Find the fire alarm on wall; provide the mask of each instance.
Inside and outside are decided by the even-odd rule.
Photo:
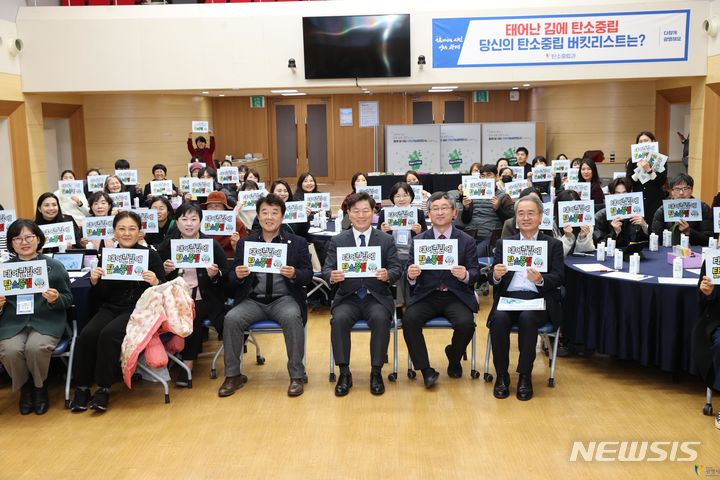
[[[520,92],[517,90],[513,90],[509,91],[509,100],[512,101],[519,101],[520,97]]]

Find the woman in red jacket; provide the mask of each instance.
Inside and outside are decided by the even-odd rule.
[[[195,147],[193,147],[192,138],[192,132],[188,132],[187,147],[192,158],[199,158],[208,166],[215,167],[213,160],[213,155],[215,148],[215,140],[212,131],[209,131],[210,143],[209,148],[206,148],[207,143],[205,137],[199,135],[195,140]]]

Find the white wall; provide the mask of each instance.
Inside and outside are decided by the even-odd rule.
[[[5,20],[0,20],[0,73],[6,73],[20,75],[20,60],[18,56],[11,54],[7,47],[9,43],[17,37],[17,31],[15,23]]]
[[[421,71],[413,60],[411,78],[362,80],[364,85],[396,85],[535,81],[706,75],[707,37],[700,27],[708,11],[708,0],[685,1],[657,0],[653,2],[630,0],[621,3],[604,0],[588,0],[581,6],[561,0],[542,2],[542,8],[534,0],[506,0],[498,10],[496,2],[479,2],[475,0],[448,0],[441,2],[366,0],[340,0],[323,2],[284,2],[126,7],[65,8],[61,7],[21,7],[17,20],[18,31],[26,46],[21,56],[24,92],[132,91],[235,88],[326,87],[354,85],[354,80],[304,80],[301,16],[395,13],[411,12],[411,60],[425,54],[428,64]],[[691,8],[689,61],[685,62],[554,66],[432,69],[432,18],[656,10]],[[297,59],[298,67],[295,73],[286,67],[290,57]]]
[[[0,118],[0,169],[3,173],[0,177],[0,203],[6,209],[15,209],[15,196],[13,178],[12,157],[7,118]]]
[[[720,33],[715,38],[707,36],[708,48],[708,56],[712,56],[720,54]],[[709,6],[709,10],[707,18],[715,18],[719,23],[718,27],[720,30],[720,0],[711,0]]]
[[[45,150],[48,180],[48,187],[51,192],[57,190],[61,172],[68,169],[72,169],[72,152],[70,134],[69,119],[51,119],[44,119]],[[82,177],[85,172],[75,172],[78,177]]]

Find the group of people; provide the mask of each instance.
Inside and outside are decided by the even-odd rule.
[[[108,247],[148,250],[149,262],[141,281],[105,280],[103,264],[92,267],[89,277],[96,311],[78,337],[73,374],[76,387],[71,407],[74,412],[108,409],[110,388],[115,379],[126,326],[136,303],[147,289],[181,276],[191,292],[196,307],[192,334],[186,338],[181,358],[191,372],[203,343],[202,320],[209,318],[222,335],[226,376],[217,393],[221,397],[231,396],[249,380],[240,370],[247,326],[270,317],[282,326],[288,355],[289,397],[302,395],[307,377],[304,364],[305,330],[308,314],[306,288],[313,276],[311,252],[321,250],[322,276],[332,287],[331,328],[332,355],[340,370],[334,395],[346,396],[354,385],[350,368],[351,328],[362,319],[370,326],[370,392],[376,396],[385,393],[382,370],[387,357],[391,323],[398,308],[402,306],[402,330],[413,366],[421,372],[425,388],[434,388],[441,374],[431,364],[423,332],[426,322],[444,316],[453,326],[453,335],[445,350],[448,377],[462,377],[462,357],[475,332],[475,317],[479,309],[476,287],[481,279],[479,256],[492,258],[487,280],[494,288],[494,301],[488,320],[496,378],[493,393],[499,400],[510,395],[509,353],[511,328],[516,324],[519,335],[517,398],[524,401],[533,398],[532,373],[539,327],[550,321],[557,327],[562,321],[560,304],[564,273],[563,257],[574,252],[594,251],[596,244],[612,237],[620,248],[666,229],[689,235],[691,245],[706,245],[712,235],[712,210],[703,203],[701,222],[681,222],[669,225],[663,221],[662,202],[668,190],[670,198],[692,198],[693,178],[681,173],[666,184],[666,174],[652,174],[651,181],[640,183],[628,164],[628,176],[611,181],[609,194],[643,191],[645,216],[608,221],[603,209],[603,194],[595,162],[580,158],[578,181],[591,183],[591,196],[597,210],[595,227],[558,227],[558,202],[580,199],[562,175],[544,187],[530,183],[514,201],[503,187],[514,179],[508,160],[502,159],[495,165],[473,164],[470,173],[496,181],[494,199],[472,201],[459,192],[421,192],[422,199],[415,198],[422,177],[410,170],[388,193],[389,205],[416,209],[416,223],[403,230],[388,222],[381,204],[356,187],[367,184],[368,176],[360,171],[352,177],[351,191],[341,203],[348,227],[316,249],[317,240],[309,235],[309,221],[321,212],[307,210],[308,222],[284,223],[287,201],[302,201],[307,194],[319,192],[317,182],[309,171],[299,176],[294,193],[286,180],[274,180],[251,213],[235,207],[237,232],[230,236],[207,236],[199,231],[204,210],[233,210],[232,192],[258,188],[259,174],[253,171],[244,172],[238,185],[219,185],[203,199],[184,198],[176,208],[167,196],[152,196],[149,187],[131,189],[140,204],[158,211],[159,233],[144,233],[140,216],[133,209],[117,208],[109,194],[127,189],[117,176],[108,176],[104,189],[84,197],[47,192],[38,198],[35,220],[17,219],[7,230],[6,245],[14,263],[39,259],[46,260],[50,289],[29,299],[14,296],[0,297],[0,359],[20,394],[20,412],[44,414],[49,404],[45,383],[51,353],[65,329],[67,311],[72,303],[69,278],[61,263],[44,255],[45,237],[40,225],[71,221],[78,229],[75,247],[101,252]],[[500,253],[505,240],[547,241],[548,267],[544,274],[534,268],[509,272]],[[714,312],[717,293],[704,277],[699,286],[708,317],[701,335],[711,387],[719,389],[713,372],[720,368],[720,332]],[[205,268],[177,268],[170,254],[172,240],[212,239],[214,264]],[[245,262],[247,242],[287,245],[287,263],[276,273],[254,273]],[[457,240],[456,264],[448,270],[431,269],[415,255],[414,242]],[[381,255],[371,276],[349,276],[337,252],[346,247],[380,247]],[[83,216],[113,216],[113,237],[101,241],[85,239],[79,229]],[[496,308],[502,296],[525,300],[544,298],[545,311],[507,311]],[[540,230],[545,207],[542,198],[553,188],[555,223],[544,232]],[[525,178],[533,176],[527,161],[527,149],[518,147],[516,165],[524,168]],[[189,173],[213,177],[214,169],[192,165]],[[164,179],[168,169],[156,164],[152,170],[154,180]],[[190,383],[185,369],[181,369],[175,385],[183,387]],[[641,132],[636,142],[655,140],[651,132]],[[547,165],[544,157],[535,157],[533,165]],[[74,179],[72,172],[63,172],[62,179]],[[115,168],[130,167],[123,160]],[[224,308],[229,297],[233,307]]]

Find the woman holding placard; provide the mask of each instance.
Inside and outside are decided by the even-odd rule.
[[[89,213],[88,217],[107,217],[111,216],[113,203],[108,193],[101,191],[92,193],[88,199],[89,207]],[[89,244],[94,250],[99,250],[100,246],[103,245],[109,248],[115,244],[110,237],[103,240],[90,240],[83,235],[79,242],[84,248],[88,248]]]
[[[611,221],[607,221],[607,208],[604,208],[596,213],[595,221],[596,223],[593,235],[596,243],[603,242],[608,238],[614,239],[616,243],[616,248],[624,248],[629,244],[648,240],[649,226],[643,217],[638,215],[627,219],[621,219],[617,218]],[[609,194],[613,195],[618,194],[630,193],[632,184],[628,177],[614,179],[608,186]]]
[[[367,174],[360,172],[356,172],[351,179],[351,192],[346,196],[341,205],[342,212],[346,217],[348,210],[348,202],[350,197],[356,193],[356,186],[368,186],[367,178]],[[376,214],[378,214],[382,207],[381,202],[376,202],[374,212]]]
[[[70,222],[72,224],[75,240],[82,249],[79,241],[82,236],[82,231],[70,216],[64,214],[60,206],[60,202],[57,196],[51,192],[46,192],[39,197],[36,206],[35,222],[38,226],[43,225],[57,224]],[[46,253],[59,251],[59,247],[43,248]],[[72,248],[75,244],[72,242],[65,242],[65,248]]]
[[[103,191],[109,194],[128,193],[131,201],[132,201],[133,195],[132,191],[127,188],[120,178],[116,175],[109,175],[106,179]],[[113,208],[110,214],[114,215],[124,210],[130,209],[132,205],[123,206],[116,203],[118,202],[113,202]]]
[[[580,167],[578,181],[580,183],[586,182],[591,184],[590,199],[595,203],[595,211],[597,211],[604,207],[604,195],[597,168],[597,166],[593,160],[588,158],[583,158],[580,163]]]
[[[240,200],[241,194],[238,197],[238,203],[235,208],[237,217],[242,221],[247,230],[252,230],[257,214],[255,209],[249,210],[242,210],[242,203]],[[259,190],[257,183],[251,180],[246,180],[243,184],[240,189],[241,192],[250,191],[255,191]]]
[[[660,173],[654,172],[651,165],[645,160],[641,160],[636,163],[632,163],[632,158],[628,158],[626,165],[626,174],[632,181],[632,192],[643,192],[645,218],[646,222],[651,223],[654,215],[658,208],[662,206],[662,200],[666,198],[666,194],[664,186],[667,180],[667,170]],[[647,131],[642,131],[637,135],[635,144],[657,142],[655,135],[651,132]],[[638,166],[650,174],[651,179],[645,183],[642,183],[635,174],[635,170]]]
[[[177,224],[177,229],[157,247],[158,252],[163,262],[164,272],[167,280],[172,280],[181,275],[190,289],[192,297],[195,303],[195,316],[193,322],[193,333],[186,337],[182,356],[183,362],[191,371],[198,355],[202,350],[203,328],[202,322],[207,318],[211,320],[217,331],[221,333],[225,302],[224,287],[229,267],[225,253],[222,247],[216,240],[212,239],[213,254],[212,265],[204,268],[176,268],[172,255],[172,242],[179,240],[211,239],[206,235],[200,232],[202,217],[201,207],[192,203],[184,203],[175,211],[175,217]],[[185,369],[181,369],[175,386],[184,387],[191,386]]]
[[[82,225],[82,220],[89,212],[87,199],[84,192],[79,192],[68,195],[62,193],[61,189],[59,189],[53,193],[60,199],[60,206],[63,212],[73,218],[76,224],[80,226]],[[71,170],[64,170],[61,174],[60,181],[76,181],[75,173]]]
[[[416,208],[416,222],[408,229],[402,229],[390,226],[385,217],[386,209],[384,208],[379,212],[378,224],[383,232],[387,233],[393,236],[397,249],[398,258],[404,267],[409,257],[410,249],[410,239],[416,235],[427,230],[426,218],[423,209]],[[411,206],[415,197],[414,192],[410,185],[404,182],[398,182],[392,188],[389,194],[389,198],[394,207],[406,208]],[[406,276],[402,276],[397,285],[396,304],[400,305],[404,304],[404,300],[409,293],[410,289]]]
[[[558,206],[560,202],[575,201],[579,201],[580,197],[578,193],[573,190],[565,190],[558,193],[555,199],[554,208],[554,215],[553,236],[562,242],[564,257],[573,253],[581,253],[595,251],[595,246],[593,240],[593,227],[585,224],[581,227],[575,227],[569,226],[559,227],[559,208]]]
[[[33,411],[39,415],[46,413],[49,406],[48,392],[45,383],[51,356],[67,325],[67,311],[73,304],[69,277],[63,265],[58,261],[39,254],[45,241],[45,236],[36,224],[29,220],[19,219],[12,223],[7,231],[8,250],[16,256],[4,264],[21,266],[22,262],[41,260],[46,262],[49,288],[45,292],[22,295],[17,294],[5,296],[0,295],[0,360],[11,378],[13,391],[20,391],[19,409],[21,414],[26,415]]]
[[[248,232],[241,220],[235,214],[235,232],[230,235],[211,235],[210,237],[217,241],[224,250],[226,258],[234,258],[235,249],[239,239],[247,236]],[[207,199],[207,202],[201,205],[204,210],[213,211],[232,211],[233,209],[228,203],[224,192],[211,192]]]
[[[145,233],[144,237],[147,244],[156,247],[166,239],[175,229],[176,223],[174,217],[174,210],[170,201],[164,196],[152,197],[148,203],[149,208],[156,210],[158,218],[158,232],[154,233]]]
[[[551,181],[547,181],[545,182],[532,182],[541,192],[546,194],[550,193],[550,189]],[[543,156],[535,156],[532,161],[532,167],[546,167],[548,166],[546,158]],[[529,177],[532,181],[532,172],[530,172]]]
[[[404,176],[403,181],[409,185],[422,185],[420,178],[418,173],[412,170],[408,170]],[[427,214],[427,202],[431,194],[423,188],[421,203],[423,211]]]
[[[152,181],[167,181],[167,167],[163,164],[157,164],[153,165],[152,170],[153,180],[145,185],[143,192],[143,204],[148,201],[154,196],[152,192]],[[178,189],[175,185],[171,183],[172,187],[172,192],[167,196],[176,196],[178,193]]]
[[[159,255],[154,250],[140,244],[142,237],[142,221],[139,215],[132,211],[123,211],[116,215],[113,222],[114,236],[120,250],[120,255],[128,255],[135,251],[144,256],[143,252],[147,252],[148,262],[147,268],[142,273],[142,280],[120,280],[103,278],[108,267],[104,260],[89,273],[93,299],[99,307],[97,312],[83,329],[77,339],[74,365],[75,395],[71,405],[72,412],[81,412],[90,408],[103,412],[108,409],[109,393],[119,363],[122,343],[126,333],[127,324],[135,305],[146,290],[165,281],[164,269]],[[90,388],[93,383],[98,386],[93,396]],[[100,255],[102,259],[104,249],[101,249]]]

